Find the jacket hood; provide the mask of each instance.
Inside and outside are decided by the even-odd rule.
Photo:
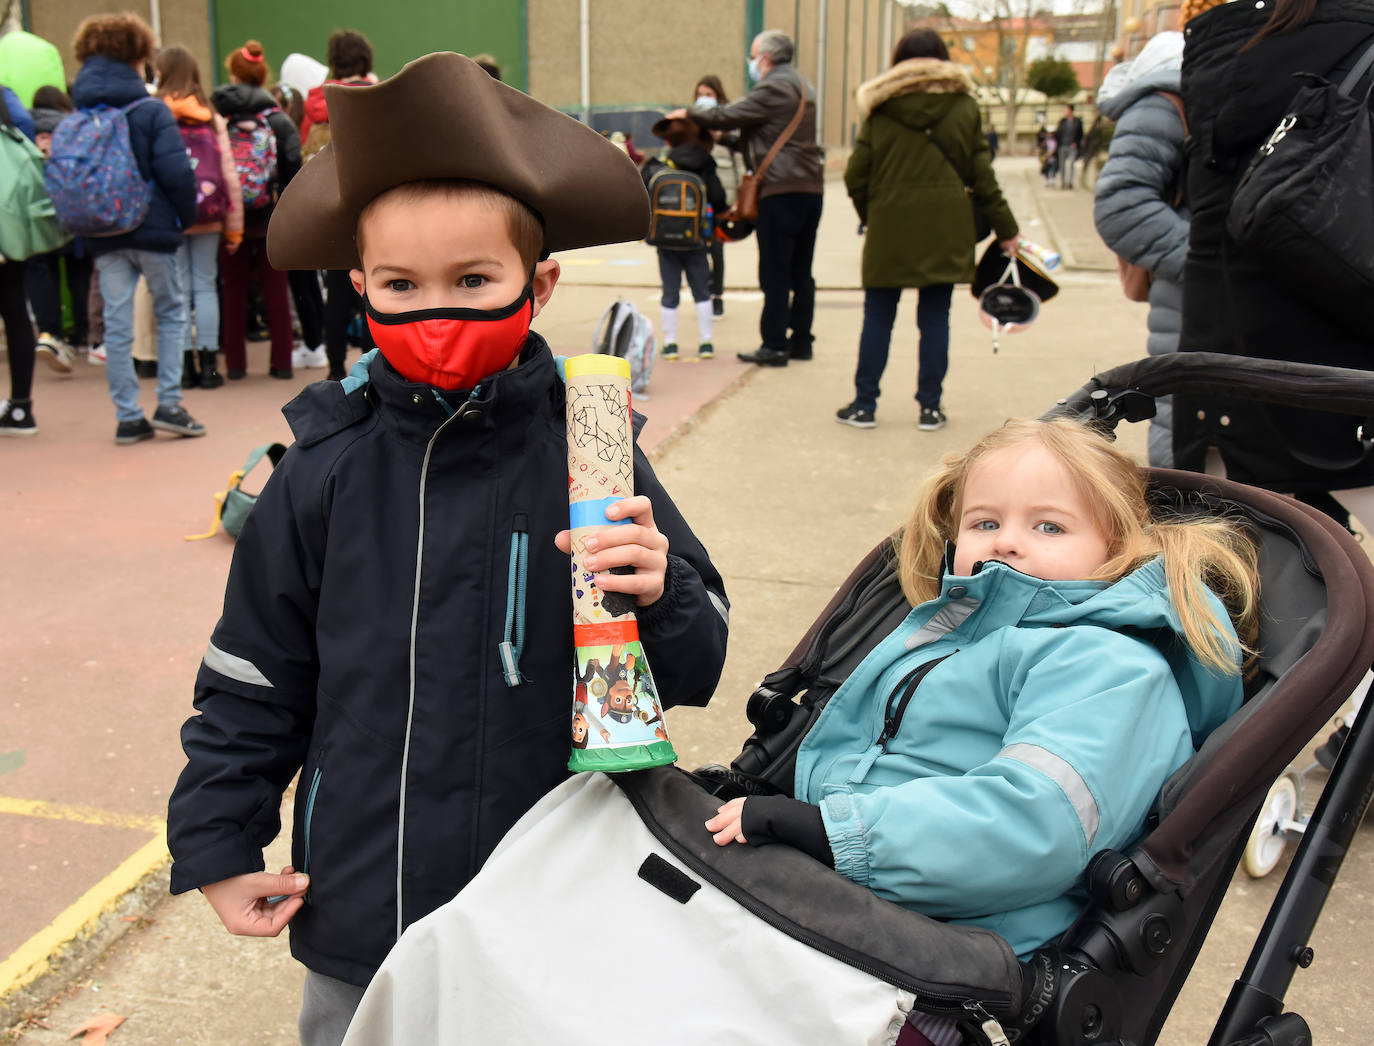
[[[913,58],[899,63],[880,75],[864,83],[857,89],[856,96],[861,115],[865,117],[891,99],[916,93],[937,94],[973,94],[975,84],[965,68],[953,62],[930,58]]]
[[[276,105],[275,100],[263,88],[245,84],[228,84],[216,88],[211,96],[212,103],[219,112],[227,117],[256,113]]]
[[[1010,626],[1051,627],[1090,625],[1136,636],[1155,645],[1167,660],[1182,693],[1189,722],[1196,744],[1224,721],[1231,711],[1240,682],[1239,675],[1221,676],[1200,663],[1185,640],[1180,619],[1170,597],[1162,559],[1155,559],[1115,583],[1096,581],[1047,581],[1026,575],[998,561],[987,562],[970,578],[946,574],[942,581],[941,598],[962,598],[982,602],[996,594],[995,608],[1010,608],[987,623],[989,628]],[[1230,619],[1217,596],[1208,594],[1213,609],[1224,622]],[[1237,644],[1235,661],[1239,666],[1240,652]]]
[[[324,93],[324,86],[320,85],[311,88],[307,93],[304,104],[305,117],[313,123],[323,123],[328,121],[328,111]]]
[[[79,108],[88,108],[100,105],[123,106],[149,96],[146,83],[128,64],[115,61],[101,55],[94,55],[82,65],[72,86],[71,95],[74,104]]]
[[[34,107],[31,112],[35,125],[35,133],[51,133],[64,118],[70,114],[64,111],[43,107]]]
[[[1158,91],[1181,92],[1181,73],[1185,38],[1180,31],[1164,31],[1153,36],[1134,60],[1114,67],[1108,72],[1098,93],[1097,103],[1103,114],[1114,121],[1132,104],[1147,94]]]
[[[163,99],[175,118],[180,122],[197,123],[207,123],[212,120],[213,112],[209,107],[199,102],[194,96],[189,95],[182,97],[165,96]]]

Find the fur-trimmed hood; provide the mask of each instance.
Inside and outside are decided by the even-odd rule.
[[[899,96],[916,93],[931,93],[940,94],[961,93],[972,94],[975,86],[972,77],[964,67],[952,62],[931,58],[912,58],[899,63],[880,75],[864,83],[857,89],[856,98],[862,116],[866,117],[884,103]]]

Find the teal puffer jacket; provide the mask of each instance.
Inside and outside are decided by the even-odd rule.
[[[1163,782],[1242,701],[1240,676],[1211,673],[1190,653],[1168,595],[1162,561],[1157,559],[1117,582],[1042,581],[993,562],[971,577],[945,576],[939,598],[918,607],[876,647],[834,695],[800,748],[794,794],[819,805],[838,871],[889,900],[935,917],[982,926],[1001,934],[1022,957],[1066,928],[1084,903],[1079,878],[1093,854],[1105,848],[1126,848],[1139,834]],[[903,683],[915,669],[936,660],[902,710]],[[1214,596],[1214,608],[1224,622],[1227,614]]]

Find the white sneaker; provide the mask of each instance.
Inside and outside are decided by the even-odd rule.
[[[69,374],[72,370],[72,366],[75,356],[70,347],[61,339],[47,333],[40,333],[35,346],[37,352],[48,366],[58,373]]]
[[[305,354],[308,350],[302,345],[298,343],[292,350],[292,365],[293,369],[299,369],[305,367],[304,358]]]
[[[102,343],[91,347],[87,355],[88,363],[95,365],[106,365],[106,352],[104,344]]]
[[[296,366],[311,369],[321,369],[328,366],[327,355],[322,345],[314,349],[305,348],[301,350],[301,361]]]

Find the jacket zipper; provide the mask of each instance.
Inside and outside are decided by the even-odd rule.
[[[398,941],[404,929],[403,886],[406,807],[406,792],[411,741],[413,733],[415,700],[415,660],[418,611],[422,579],[421,575],[425,538],[425,501],[429,466],[434,446],[447,427],[468,413],[481,386],[473,389],[472,395],[438,427],[426,446],[422,465],[419,492],[419,521],[410,640],[408,700],[405,737],[399,782],[395,895],[396,899],[396,937]],[[439,402],[447,406],[440,397]]]
[[[317,763],[313,776],[307,799],[304,821],[304,856],[302,873],[309,876],[311,868],[311,831],[315,806],[322,778],[322,767]]]
[[[897,733],[909,705],[918,687],[931,670],[958,651],[950,653],[922,664],[908,673],[894,688],[887,701],[883,728],[877,740],[863,755],[849,776],[849,783],[857,783],[864,779],[878,757],[887,752],[887,746]]]
[[[513,524],[510,547],[504,639],[499,648],[503,676],[508,687],[514,688],[525,681],[519,667],[525,635],[525,606],[528,559],[528,523],[525,514],[517,514]]]

